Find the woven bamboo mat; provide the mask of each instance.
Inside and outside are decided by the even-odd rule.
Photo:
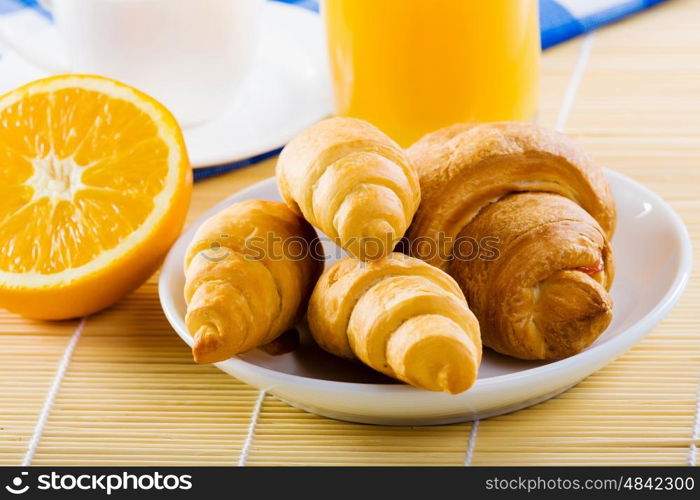
[[[472,424],[425,428],[390,428],[343,423],[307,414],[269,396],[260,399],[258,391],[210,367],[192,364],[188,350],[172,331],[160,311],[154,278],[115,307],[83,320],[58,323],[33,322],[0,312],[0,464],[90,465],[321,464],[472,464],[476,465],[557,464],[694,464],[698,458],[698,395],[700,372],[700,284],[697,269],[682,300],[668,318],[627,354],[557,398],[528,409]],[[643,14],[547,52],[543,62],[543,100],[540,119],[544,124],[561,126],[584,142],[602,163],[644,183],[670,201],[688,225],[696,249],[700,247],[700,36],[700,1],[674,0]],[[274,160],[196,185],[190,220],[235,191],[273,174]]]

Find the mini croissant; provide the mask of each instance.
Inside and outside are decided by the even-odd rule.
[[[420,388],[457,394],[468,389],[475,381],[481,359],[481,345],[478,322],[470,310],[459,287],[449,275],[419,260],[394,252],[387,258],[365,263],[349,258],[339,261],[324,272],[314,290],[309,304],[308,315],[309,328],[314,338],[321,347],[332,354],[351,360],[359,359],[371,368]]]
[[[376,128],[365,121],[344,117],[335,117],[320,122],[302,132],[285,147],[278,160],[276,174],[279,189],[288,205],[354,256],[362,260],[369,260],[383,257],[390,253],[409,225],[420,201],[420,192],[417,174],[404,152],[397,144]]]
[[[484,344],[502,353],[525,359],[554,359],[574,355],[589,345],[607,328],[612,316],[612,302],[608,292],[614,276],[614,265],[609,241],[614,230],[616,213],[612,194],[601,170],[578,145],[562,134],[527,123],[505,122],[476,125],[458,124],[427,135],[407,150],[419,173],[423,200],[407,236],[410,253],[445,270],[458,281],[479,321]],[[497,249],[496,255],[475,255],[469,250],[486,242]]]
[[[281,203],[255,200],[233,204],[209,219],[198,229],[187,251],[185,262],[185,296],[187,304],[186,324],[194,339],[192,351],[195,361],[203,363],[216,362],[271,342],[287,330],[293,327],[303,314],[314,285],[323,268],[323,257],[315,231],[308,223]]]

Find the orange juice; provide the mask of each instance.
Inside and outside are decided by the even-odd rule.
[[[324,0],[322,8],[325,19],[337,114],[359,117],[373,123],[406,147],[426,133],[456,122],[511,120],[529,120],[535,118],[538,91],[540,40],[537,0]]]

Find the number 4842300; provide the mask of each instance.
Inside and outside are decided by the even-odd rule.
[[[623,483],[622,488],[630,490],[685,490],[692,491],[694,488],[694,477],[650,477],[646,478],[640,477],[627,477]]]

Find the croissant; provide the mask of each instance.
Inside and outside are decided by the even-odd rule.
[[[408,227],[420,201],[420,189],[417,175],[403,150],[393,141],[375,127],[359,119],[343,117],[335,117],[317,123],[292,140],[281,152],[276,169],[278,187],[287,204],[354,256],[362,260],[380,258],[389,254]]]
[[[606,329],[612,318],[612,302],[608,292],[614,277],[614,263],[609,241],[614,231],[616,215],[613,197],[602,172],[576,144],[564,135],[529,124],[512,122],[475,125],[460,124],[429,134],[409,148],[408,152],[419,172],[423,201],[407,234],[410,253],[446,270],[458,282],[480,323],[483,344],[499,352],[524,359],[556,359],[576,354],[589,345]]]
[[[198,229],[187,250],[185,261],[185,298],[187,303],[186,324],[194,340],[192,350],[195,361],[203,363],[216,362],[271,342],[284,332],[294,326],[304,312],[314,285],[323,269],[323,255],[315,231],[307,222],[280,203],[256,200],[250,200],[234,204],[210,218]]]
[[[481,359],[481,344],[478,323],[456,282],[446,273],[417,259],[393,252],[386,258],[365,263],[349,258],[337,262],[323,273],[310,299],[307,317],[310,331],[318,344],[328,352],[350,360],[360,360],[377,371],[424,389],[455,394],[465,391],[474,383]]]

